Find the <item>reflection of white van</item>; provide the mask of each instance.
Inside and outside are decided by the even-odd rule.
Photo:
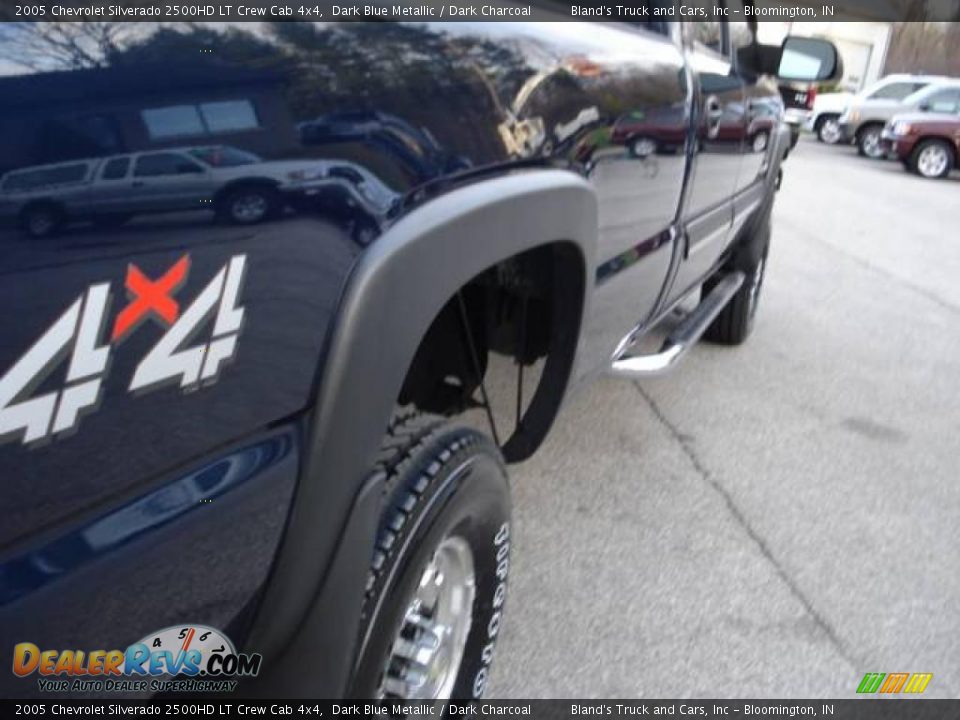
[[[813,108],[808,120],[807,128],[816,133],[819,140],[828,144],[836,144],[853,138],[845,138],[839,123],[840,118],[848,108],[857,103],[870,100],[877,101],[901,101],[913,93],[932,83],[947,80],[945,77],[924,75],[894,74],[885,77],[856,94],[845,92],[818,94],[814,101]]]
[[[7,173],[0,180],[0,217],[16,220],[27,234],[37,238],[50,235],[66,222],[82,220],[106,226],[121,224],[135,215],[210,208],[222,217],[237,224],[252,224],[277,214],[286,203],[284,194],[324,176],[329,162],[318,160],[263,161],[251,153],[227,146],[179,148],[119,155],[24,168]]]

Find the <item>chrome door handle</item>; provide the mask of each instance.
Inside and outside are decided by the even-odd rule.
[[[723,109],[719,100],[716,96],[711,95],[706,99],[705,104],[707,119],[707,133],[708,137],[712,138],[716,137],[719,131],[720,124],[723,114]]]

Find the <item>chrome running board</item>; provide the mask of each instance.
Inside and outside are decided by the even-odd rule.
[[[645,355],[629,355],[626,349],[614,358],[611,367],[611,375],[632,378],[647,377],[664,373],[671,369],[701,337],[713,321],[740,288],[745,280],[744,272],[735,271],[725,276],[713,289],[708,296],[671,331],[658,353]]]

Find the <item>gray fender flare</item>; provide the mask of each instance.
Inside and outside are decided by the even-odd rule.
[[[362,256],[347,282],[322,364],[315,407],[304,442],[304,463],[283,543],[246,645],[249,650],[264,653],[270,691],[297,694],[308,692],[294,681],[308,671],[315,685],[309,692],[316,696],[340,696],[346,687],[356,640],[361,602],[374,540],[369,514],[379,515],[379,493],[370,488],[370,471],[404,378],[420,342],[437,313],[461,286],[497,262],[541,245],[560,241],[574,245],[582,256],[584,294],[580,323],[592,291],[598,222],[596,194],[589,183],[571,171],[544,169],[511,173],[456,189],[423,205],[388,229]],[[340,567],[345,578],[330,579]],[[353,507],[369,517],[357,519]],[[559,407],[560,398],[550,398]]]

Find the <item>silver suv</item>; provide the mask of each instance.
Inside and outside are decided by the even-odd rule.
[[[926,76],[915,76],[909,81],[887,84],[882,92],[875,92],[865,97],[856,96],[849,104],[839,118],[839,129],[844,142],[855,142],[860,154],[873,159],[883,158],[884,152],[881,142],[881,135],[884,125],[896,114],[913,111],[925,111],[955,93],[960,84],[960,80],[946,77]]]
[[[119,225],[136,215],[189,210],[212,210],[220,217],[236,224],[253,224],[274,216],[301,197],[308,197],[324,186],[345,184],[335,170],[345,163],[321,159],[265,161],[251,153],[228,146],[205,146],[166,149],[22,168],[5,174],[0,180],[0,217],[16,220],[27,234],[34,237],[49,236],[67,222],[89,221],[104,227]],[[363,195],[352,188],[357,198]],[[367,177],[359,185],[365,188]]]

